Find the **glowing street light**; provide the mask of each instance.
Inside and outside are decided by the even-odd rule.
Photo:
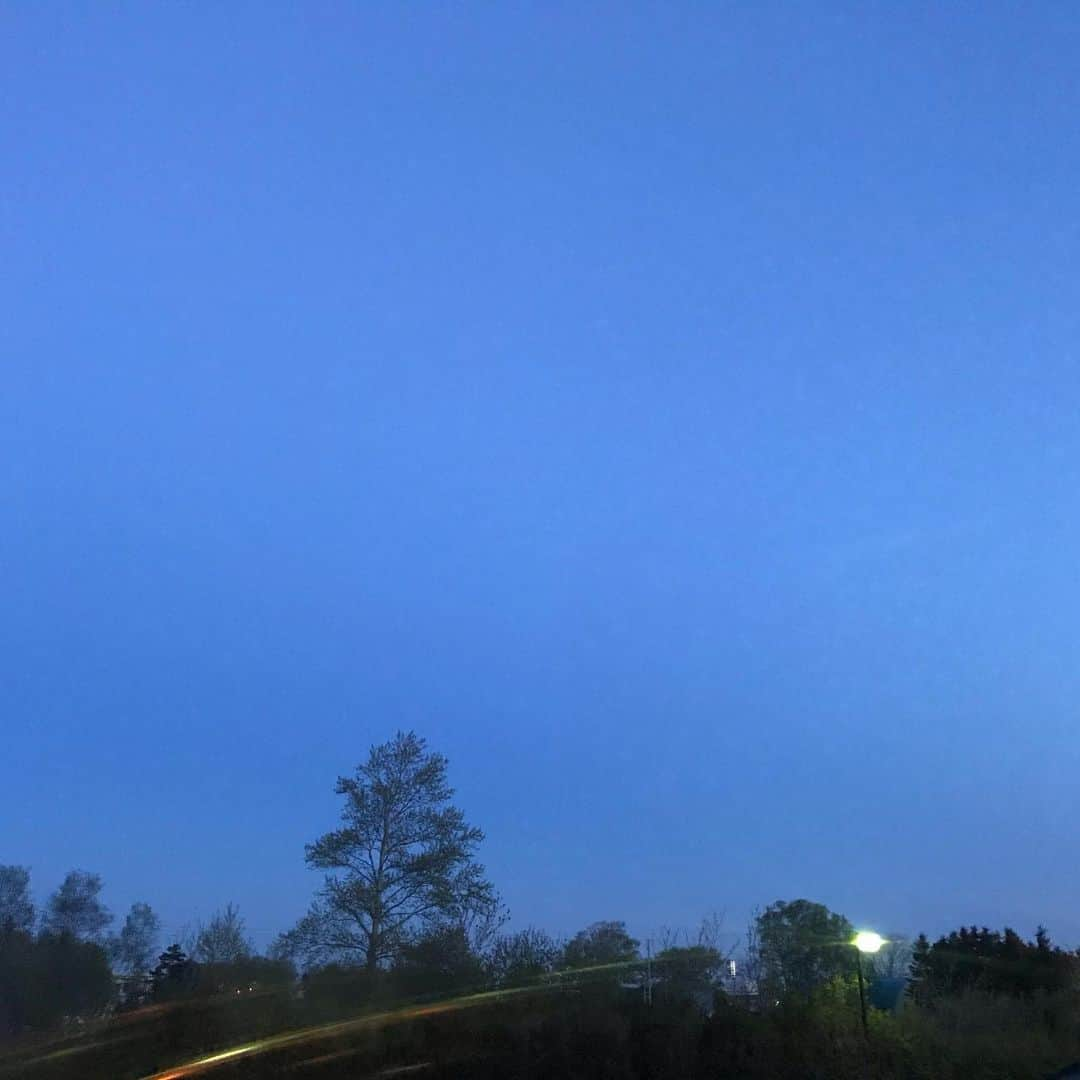
[[[885,943],[885,939],[878,934],[872,931],[860,931],[855,935],[854,944],[860,953],[876,954]]]
[[[855,948],[856,962],[860,1000],[861,1015],[864,1038],[868,1038],[868,1026],[863,973],[861,959],[862,953],[873,954],[878,952],[885,943],[885,938],[873,931],[864,930],[856,933],[852,943]]]

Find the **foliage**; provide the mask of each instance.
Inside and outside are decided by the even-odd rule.
[[[857,1080],[869,1075],[885,1080],[1033,1080],[1080,1056],[1078,957],[1053,945],[1043,927],[1027,942],[1010,929],[963,928],[936,940],[892,941],[864,964],[870,987],[867,1034],[862,1031],[850,922],[807,899],[776,903],[756,915],[749,932],[747,974],[769,1008],[739,1005],[716,989],[724,963],[719,918],[706,920],[696,938],[667,932],[651,961],[652,995],[632,990],[643,966],[637,943],[621,921],[594,922],[561,947],[540,929],[496,936],[504,914],[474,855],[482,837],[452,804],[444,760],[413,734],[400,734],[337,786],[345,800],[341,827],[307,847],[308,862],[328,875],[308,915],[269,958],[256,956],[236,906],[228,904],[194,934],[190,958],[177,943],[166,948],[147,977],[159,924],[148,904],[134,904],[110,946],[128,1008],[151,998],[157,1007],[111,1014],[117,998],[102,941],[111,917],[100,901],[101,878],[74,870],[50,898],[35,939],[28,870],[0,866],[0,1036],[28,1036],[0,1065],[5,1074],[49,1078],[157,1075],[181,1061],[235,1047],[264,1047],[269,1034],[298,1030],[330,1033],[273,1041],[267,1060],[228,1064],[251,1076],[305,1069],[310,1076],[388,1075],[422,1066],[431,1077],[562,1077]],[[873,1009],[887,984],[899,984],[910,967],[910,997],[901,1011]],[[300,982],[287,957],[299,950],[308,962],[327,954],[354,960],[306,969]],[[67,1024],[59,1049],[41,1054],[39,1032]],[[92,1032],[80,1040],[82,1021],[97,1017]],[[485,987],[514,993],[472,994]]]
[[[380,972],[371,972],[364,965],[331,963],[305,971],[301,978],[301,994],[306,1005],[321,1015],[334,1015],[340,1012],[350,1013],[360,1006],[368,1005],[385,991],[385,983]]]
[[[392,970],[392,984],[400,995],[407,997],[424,994],[443,994],[480,987],[485,974],[483,961],[471,948],[467,935],[461,927],[453,924],[433,929],[403,947],[395,960]]]
[[[518,932],[498,937],[487,955],[487,968],[489,977],[494,984],[499,987],[524,985],[534,981],[554,969],[560,955],[560,947],[545,931],[530,927]]]
[[[304,1028],[338,1017],[351,1021],[346,1032],[314,1040],[287,1040],[277,1049],[219,1071],[230,1076],[306,1076],[318,1078],[417,1074],[437,1080],[494,1080],[505,1077],[635,1080],[866,1080],[1038,1080],[1080,1054],[1074,1018],[1079,1001],[1071,992],[1029,999],[972,992],[946,1000],[934,1011],[913,1005],[897,1016],[871,1013],[868,1039],[862,1036],[851,979],[836,978],[816,988],[810,1004],[797,1000],[780,1008],[756,1013],[719,999],[711,1016],[672,1000],[645,1005],[639,995],[594,992],[595,988],[547,989],[466,1003],[461,1008],[407,1010],[392,1022],[356,1027],[354,1023],[369,998],[344,1006],[336,983],[322,970],[307,977],[312,989],[297,1001],[287,994],[200,997],[133,1016],[106,1038],[98,1030],[42,1065],[9,1073],[32,1080],[154,1075],[175,1064],[232,1047],[257,1044],[266,1034]],[[362,979],[369,973],[360,967],[334,974]],[[327,995],[312,992],[325,979]]]
[[[846,976],[852,969],[855,959],[851,943],[854,931],[849,921],[820,904],[802,898],[791,902],[777,901],[759,914],[756,921],[760,989],[767,999],[782,1001],[794,995],[808,1001],[814,990],[836,976]]]
[[[567,942],[563,950],[562,965],[567,968],[575,969],[615,965],[624,965],[639,958],[639,942],[628,934],[624,921],[600,921],[592,924],[579,932]]]
[[[702,944],[682,947],[670,947],[659,952],[653,962],[654,978],[658,982],[653,994],[658,997],[679,1000],[692,1000],[700,1004],[711,1001],[715,983],[724,965],[724,956],[716,949]]]
[[[192,958],[202,964],[217,964],[232,963],[250,956],[255,951],[246,931],[246,927],[237,907],[230,903],[197,930],[192,948]]]
[[[137,902],[132,905],[119,934],[110,941],[110,954],[116,969],[130,975],[137,975],[148,971],[152,964],[161,922],[147,903]]]
[[[81,870],[73,870],[68,873],[61,885],[49,898],[42,919],[42,932],[54,935],[69,934],[77,939],[87,941],[100,941],[113,918],[111,914],[99,899],[102,883],[100,876]]]
[[[281,947],[307,961],[337,957],[361,960],[371,971],[393,962],[408,943],[436,926],[482,921],[500,908],[497,897],[474,855],[483,837],[481,830],[467,824],[461,811],[450,803],[454,793],[447,781],[447,762],[444,756],[428,751],[425,741],[410,731],[371,749],[367,762],[357,767],[354,776],[339,778],[335,790],[345,798],[341,828],[325,834],[305,849],[308,865],[326,872],[324,886],[308,913],[283,941]]]
[[[180,945],[173,943],[161,954],[152,973],[152,997],[157,1002],[173,1001],[191,994],[197,984],[198,974],[198,965],[188,957]]]
[[[99,944],[79,940],[70,934],[43,932],[35,939],[20,929],[0,935],[0,1032],[10,1035],[25,1031],[43,1031],[67,1018],[85,1017],[99,1013],[110,1003],[113,992],[113,980],[105,952]]]
[[[30,894],[30,877],[28,868],[14,865],[0,865],[0,933],[14,931],[31,932],[34,924],[35,909]]]
[[[219,995],[241,995],[291,987],[295,979],[295,972],[289,961],[253,955],[240,955],[233,959],[200,963],[187,956],[180,945],[174,943],[161,955],[152,975],[153,995],[155,1001],[174,1001]]]
[[[956,930],[931,944],[921,935],[913,952],[909,993],[922,1004],[929,1004],[943,997],[956,996],[971,991],[1027,997],[1040,993],[1052,994],[1072,986],[1076,980],[1078,964],[1075,956],[1053,946],[1044,928],[1038,927],[1034,941],[1026,942],[1008,926],[1001,932],[972,926]]]
[[[235,959],[196,964],[192,992],[201,995],[254,993],[277,988],[291,987],[296,973],[289,961],[253,955],[239,955]]]

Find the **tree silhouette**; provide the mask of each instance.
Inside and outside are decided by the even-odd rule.
[[[310,867],[327,872],[323,887],[305,918],[280,942],[279,949],[306,959],[342,957],[360,959],[371,972],[392,961],[407,943],[435,927],[461,926],[487,922],[499,907],[497,895],[474,856],[483,836],[451,802],[454,793],[447,781],[447,759],[427,750],[425,741],[413,733],[398,733],[392,741],[372,747],[367,761],[337,782],[336,792],[344,797],[341,828],[325,834],[307,847],[305,856]]]
[[[26,867],[12,865],[0,865],[0,934],[16,930],[29,933],[33,928],[35,912],[29,889],[30,878],[29,871]]]
[[[209,922],[199,927],[192,950],[192,958],[200,963],[207,964],[231,963],[249,957],[254,951],[251,940],[247,936],[246,927],[237,907],[231,903],[211,918]]]
[[[53,935],[68,934],[77,939],[88,941],[100,941],[113,919],[112,915],[99,899],[102,883],[100,876],[81,870],[73,870],[68,873],[61,885],[49,898],[43,915],[42,930]]]
[[[125,973],[135,975],[147,972],[152,962],[160,926],[159,920],[148,904],[136,901],[132,906],[119,933],[112,941],[110,950],[114,964]]]
[[[761,983],[767,996],[779,1001],[793,995],[809,999],[815,989],[835,976],[849,974],[854,962],[851,943],[854,931],[850,921],[820,904],[802,898],[791,902],[776,901],[756,917]]]
[[[568,968],[579,968],[623,964],[638,958],[639,942],[628,934],[624,921],[600,921],[592,924],[579,932],[565,944],[562,963]]]

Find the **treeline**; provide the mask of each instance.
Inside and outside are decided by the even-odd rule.
[[[477,936],[461,925],[430,925],[400,943],[394,955],[376,969],[343,959],[311,964],[299,972],[278,941],[266,956],[256,951],[238,909],[232,903],[190,933],[184,945],[176,941],[157,954],[160,922],[147,903],[134,903],[118,934],[108,932],[114,918],[101,901],[102,878],[84,871],[71,871],[38,918],[31,899],[29,872],[21,866],[0,866],[0,1032],[8,1036],[49,1029],[64,1021],[85,1020],[153,1005],[287,990],[321,1008],[321,1015],[355,1007],[476,990],[521,987],[572,974],[592,980],[613,980],[627,987],[644,984],[645,974],[640,946],[621,921],[596,922],[563,942],[536,928]],[[667,994],[677,985],[687,992],[709,994],[724,964],[716,920],[705,920],[693,943],[677,944],[677,935],[668,935],[649,963]]]
[[[806,899],[776,902],[755,915],[735,956],[717,918],[706,919],[694,935],[663,934],[643,948],[618,919],[594,923],[563,941],[535,928],[506,932],[506,912],[476,855],[483,836],[454,804],[445,760],[411,732],[372,748],[367,760],[336,785],[343,799],[340,826],[309,843],[304,856],[323,881],[306,914],[260,956],[233,904],[161,951],[161,924],[147,903],[134,903],[119,927],[101,899],[101,878],[73,870],[37,913],[25,867],[0,866],[0,1033],[9,1037],[98,1018],[105,1025],[147,1021],[108,1052],[100,1049],[97,1073],[82,1059],[77,1075],[143,1075],[195,1055],[279,1032],[424,1000],[461,1000],[479,991],[512,992],[449,1025],[431,1015],[417,1029],[365,1050],[372,1068],[411,1066],[410,1055],[437,1047],[447,1062],[469,1061],[468,1071],[444,1075],[677,1076],[846,1076],[919,1077],[1038,1076],[1080,1054],[1080,957],[1053,944],[1042,926],[1029,941],[1010,929],[962,928],[936,940],[890,941],[859,965],[854,926],[845,916]],[[867,1027],[861,1025],[860,988],[868,1004]]]
[[[415,1000],[470,1001],[477,990],[509,991],[478,1008],[412,1019],[408,1011],[376,1036],[342,1036],[276,1052],[242,1075],[272,1075],[301,1065],[309,1075],[334,1076],[428,1064],[434,1076],[635,1077],[859,1077],[865,1075],[918,1078],[1039,1077],[1077,1054],[1077,956],[1054,947],[1043,931],[1029,942],[1010,932],[963,929],[934,941],[892,942],[864,964],[871,997],[868,1038],[861,1034],[850,922],[842,916],[806,899],[772,904],[754,918],[733,980],[716,920],[707,920],[692,940],[667,934],[650,957],[618,920],[592,924],[562,943],[535,929],[498,934],[478,952],[461,933],[428,931],[406,945],[393,961],[371,973],[363,964],[332,962],[296,972],[287,961],[254,954],[235,908],[228,908],[194,935],[191,952],[172,944],[141,980],[146,1004],[169,1007],[165,1012],[116,1001],[105,1031],[120,1024],[121,1041],[93,1033],[86,1056],[14,1063],[15,1074],[46,1077],[146,1075],[224,1048],[256,1044],[267,1036],[376,1012],[382,1015]],[[7,931],[5,943],[35,941],[40,947],[39,985],[94,985],[70,958],[94,954],[99,974],[109,945],[77,940],[71,933]],[[881,994],[899,982],[906,994]],[[118,986],[134,986],[125,973]]]
[[[156,1002],[221,993],[227,988],[289,985],[296,975],[290,963],[257,955],[237,909],[231,904],[191,931],[186,949],[175,943],[159,955],[160,921],[147,903],[133,903],[118,932],[110,932],[115,918],[101,900],[101,876],[81,870],[70,871],[40,913],[36,912],[30,889],[30,873],[24,866],[0,865],[0,1036],[10,1037],[29,1031],[45,1031],[66,1021],[78,1022]]]

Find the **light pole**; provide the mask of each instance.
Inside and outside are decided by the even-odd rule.
[[[863,972],[861,958],[862,953],[873,954],[877,953],[885,942],[879,934],[871,931],[859,931],[855,936],[852,943],[855,947],[861,1015],[864,1038],[868,1039],[868,1025]]]

